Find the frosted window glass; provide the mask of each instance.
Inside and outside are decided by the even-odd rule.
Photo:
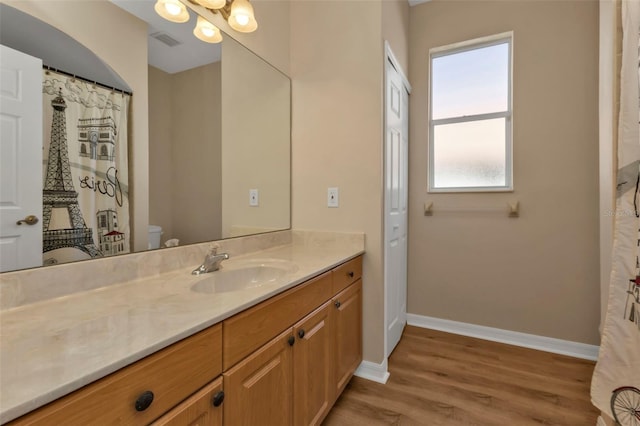
[[[438,188],[493,187],[506,185],[506,172],[505,162],[506,154],[505,131],[505,118],[438,125],[434,126],[434,145],[433,149],[434,157],[434,180],[433,187]]]
[[[432,58],[432,119],[438,119],[504,111],[508,110],[509,83],[509,42]]]

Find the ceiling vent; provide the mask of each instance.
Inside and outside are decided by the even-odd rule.
[[[150,34],[150,37],[154,38],[158,40],[166,45],[170,47],[174,47],[183,43],[175,39],[165,32],[160,31]]]

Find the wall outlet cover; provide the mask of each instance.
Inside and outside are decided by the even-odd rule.
[[[328,188],[328,193],[327,206],[331,208],[335,208],[339,207],[339,191],[337,187],[332,187],[334,188]]]
[[[249,192],[249,206],[255,207],[259,205],[259,193],[258,189],[250,189]]]

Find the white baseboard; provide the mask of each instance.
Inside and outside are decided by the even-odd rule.
[[[356,376],[379,383],[385,384],[389,378],[390,374],[388,371],[388,364],[386,358],[381,364],[379,364],[367,361],[362,361],[356,370],[354,374]]]
[[[518,346],[590,360],[597,360],[599,348],[598,346],[535,335],[466,323],[412,314],[407,314],[407,324],[418,327],[431,329],[508,344]]]

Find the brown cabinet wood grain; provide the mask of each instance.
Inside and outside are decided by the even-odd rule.
[[[292,371],[293,367],[291,341],[295,342],[291,327],[284,332],[224,373],[225,396],[224,407],[225,424],[236,426],[292,426],[292,404],[293,400],[292,389]]]
[[[295,325],[293,330],[296,341],[293,347],[293,387],[294,391],[293,416],[295,425],[319,425],[328,413],[333,402],[333,382],[332,378],[333,364],[334,329],[331,302],[329,301]]]
[[[333,285],[332,294],[334,295],[341,291],[362,277],[362,256],[359,256],[338,266],[332,270],[332,277]]]
[[[359,280],[333,298],[333,302],[335,319],[335,331],[334,335],[335,341],[335,397],[339,396],[362,360],[362,281]]]
[[[223,426],[223,409],[222,405],[215,406],[213,402],[215,397],[219,395],[223,390],[223,377],[219,378],[207,385],[152,424],[152,426]]]
[[[320,425],[362,360],[362,257],[360,256],[252,307],[224,321],[166,348],[12,422],[8,426],[37,425],[90,425],[219,426],[223,424],[231,426],[299,426]],[[136,400],[147,391],[153,392],[153,402],[141,412],[136,409]],[[218,399],[224,391],[224,401],[214,407],[213,398]]]
[[[227,370],[248,355],[316,308],[332,296],[331,273],[327,272],[293,288],[279,295],[273,297],[228,319],[223,322],[223,370]]]
[[[144,425],[150,423],[219,375],[222,370],[221,350],[222,346],[222,326],[218,324],[170,346],[137,362],[49,404],[10,423],[11,426],[34,425],[50,426],[55,425],[71,426],[76,425]],[[153,402],[143,411],[137,411],[135,405],[138,398],[147,391],[153,392]]]

